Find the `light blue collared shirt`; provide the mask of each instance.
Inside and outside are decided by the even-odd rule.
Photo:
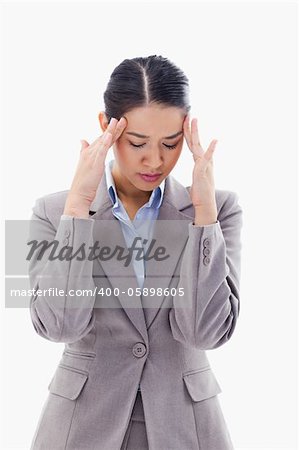
[[[130,219],[121,201],[118,197],[114,181],[111,170],[112,169],[114,160],[112,160],[105,165],[105,173],[108,193],[110,197],[113,206],[112,211],[115,217],[119,220],[124,237],[128,248],[131,247],[135,238],[142,238],[135,243],[135,247],[143,248],[145,251],[150,244],[153,228],[153,222],[157,219],[159,211],[163,198],[165,183],[165,179],[153,190],[148,202],[139,208],[133,220]],[[134,257],[132,259],[133,265],[137,280],[138,285],[141,289],[144,283],[145,273],[145,259],[142,258],[138,260]]]

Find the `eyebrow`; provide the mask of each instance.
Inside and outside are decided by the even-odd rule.
[[[134,132],[126,132],[126,134],[132,135],[136,137],[143,138],[145,139],[151,137],[149,136],[144,135]],[[164,137],[163,139],[172,139],[184,133],[182,132],[184,131],[180,131],[172,135]]]

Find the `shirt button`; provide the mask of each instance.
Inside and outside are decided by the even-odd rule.
[[[138,343],[136,344],[135,344],[132,351],[134,355],[135,356],[139,358],[144,356],[145,355],[147,350],[145,345],[142,343]]]
[[[210,254],[210,249],[205,247],[203,250],[203,254],[206,256]]]

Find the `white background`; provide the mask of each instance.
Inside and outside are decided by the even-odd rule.
[[[205,149],[214,137],[218,140],[214,160],[216,188],[236,191],[243,209],[241,301],[240,317],[232,339],[224,346],[207,353],[222,390],[220,400],[236,449],[296,449],[297,350],[296,343],[296,219],[296,112],[297,78],[296,41],[297,13],[295,3],[287,2],[124,2],[94,3],[56,2],[2,3],[2,174],[5,191],[2,209],[5,219],[29,219],[35,199],[48,193],[69,189],[80,150],[80,138],[92,142],[100,133],[97,115],[103,108],[103,94],[112,71],[123,59],[154,54],[166,56],[184,70],[190,80],[192,117],[198,117],[200,136]],[[47,387],[62,353],[63,345],[47,341],[36,334],[31,323],[28,309],[3,309],[1,326],[3,347],[1,359],[3,420],[2,449],[28,449],[47,393]],[[193,160],[186,146],[172,175],[185,185],[190,185]]]

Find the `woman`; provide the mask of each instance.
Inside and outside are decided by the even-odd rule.
[[[77,169],[70,189],[39,198],[34,206],[30,232],[30,241],[49,243],[42,249],[37,245],[30,261],[30,279],[32,287],[41,291],[32,297],[30,307],[32,322],[37,333],[48,340],[65,343],[65,351],[49,385],[49,393],[41,415],[32,444],[32,449],[113,450],[123,449],[180,450],[225,450],[233,447],[217,395],[221,390],[204,351],[222,346],[232,336],[239,313],[239,294],[242,211],[235,192],[215,189],[213,175],[213,154],[216,144],[214,139],[205,152],[201,146],[195,118],[189,124],[188,80],[184,73],[167,58],[154,55],[144,58],[125,59],[113,72],[104,95],[105,110],[98,115],[103,134],[91,144],[84,140]],[[191,186],[186,188],[170,174],[181,154],[184,138],[193,156],[194,164]],[[112,145],[115,159],[105,164],[106,155]],[[56,258],[51,254],[55,242]],[[87,248],[93,252],[87,258]]]

